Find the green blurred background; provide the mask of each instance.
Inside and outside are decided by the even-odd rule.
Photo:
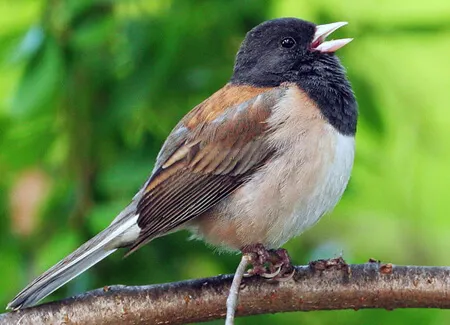
[[[234,56],[247,30],[267,19],[285,16],[299,17],[319,23],[350,21],[335,37],[355,37],[354,41],[339,52],[355,90],[360,107],[356,162],[350,186],[337,209],[311,230],[286,245],[297,265],[313,259],[343,255],[347,262],[364,263],[371,257],[398,264],[433,265],[450,265],[450,198],[450,107],[450,2],[446,0],[385,0],[355,1],[351,0],[197,1],[116,0],[95,2],[84,0],[0,0],[0,306],[4,306],[26,283],[106,226],[135,193],[149,174],[160,146],[171,129],[188,110],[226,83],[231,73]],[[187,241],[188,233],[178,233],[154,241],[125,260],[116,253],[52,295],[50,299],[57,299],[109,284],[146,284],[168,282],[233,272],[240,256],[218,254],[199,241]],[[450,324],[450,312],[436,310],[363,310],[265,315],[239,319],[237,324]]]

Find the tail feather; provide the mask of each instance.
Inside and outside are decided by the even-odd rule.
[[[75,251],[52,267],[32,282],[26,287],[7,305],[7,309],[15,310],[28,307],[33,305],[50,294],[69,281],[74,278],[112,253],[125,244],[124,240],[126,241],[130,240],[130,234],[135,235],[137,226],[136,223],[138,215],[135,215],[128,218],[123,218],[114,222],[107,228],[80,247]]]

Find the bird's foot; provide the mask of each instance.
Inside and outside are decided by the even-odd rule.
[[[265,278],[277,281],[286,281],[291,279],[295,272],[295,268],[292,266],[289,255],[285,249],[273,249],[267,250],[262,244],[248,245],[242,249],[242,253],[249,255],[252,268],[248,270],[246,276],[258,275]]]
[[[269,251],[273,254],[271,255],[275,257],[274,262],[277,263],[273,265],[281,270],[277,273],[279,274],[273,279],[281,282],[291,280],[295,272],[295,269],[292,264],[291,261],[290,257],[286,249],[280,248],[278,249]]]

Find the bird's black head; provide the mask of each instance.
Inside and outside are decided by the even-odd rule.
[[[347,24],[345,22],[320,25],[294,18],[281,18],[264,22],[248,32],[237,54],[231,84],[245,84],[260,87],[274,87],[286,82],[294,82],[313,99],[331,123],[343,134],[354,134],[356,130],[356,121],[357,113],[356,104],[351,87],[345,75],[345,71],[334,52],[348,43],[353,39],[342,39],[326,41],[326,37],[339,28]],[[343,116],[342,121],[335,121],[338,114],[338,120],[340,120],[342,114],[350,116]]]
[[[257,86],[275,86],[296,77],[300,77],[299,73],[308,75],[308,71],[325,64],[339,64],[334,55],[334,51],[348,43],[351,39],[324,42],[327,35],[347,23],[337,23],[319,26],[307,21],[294,18],[282,18],[267,21],[257,26],[248,32],[237,54],[232,81],[236,83],[245,83]]]

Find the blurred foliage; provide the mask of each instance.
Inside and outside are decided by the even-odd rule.
[[[351,183],[339,207],[311,230],[286,245],[297,264],[311,259],[332,257],[342,253],[348,262],[363,263],[371,257],[400,264],[450,265],[448,227],[450,175],[450,127],[449,100],[450,4],[447,0],[413,1],[291,0],[269,1],[248,0],[208,1],[105,0],[101,1],[77,0],[1,0],[0,6],[0,209],[0,306],[4,306],[27,282],[106,226],[134,194],[149,174],[158,151],[169,131],[188,110],[226,83],[231,73],[234,55],[246,31],[266,19],[283,16],[295,16],[321,23],[345,20],[351,23],[337,34],[355,38],[354,42],[339,52],[359,100],[361,116],[357,138],[357,157]],[[178,233],[154,241],[124,261],[118,252],[56,292],[50,299],[57,299],[109,284],[142,284],[168,282],[234,272],[239,256],[216,254],[201,242],[187,241],[188,233]],[[381,310],[295,313],[249,317],[238,320],[238,324],[447,324],[449,315],[446,311],[427,310],[379,311]]]

